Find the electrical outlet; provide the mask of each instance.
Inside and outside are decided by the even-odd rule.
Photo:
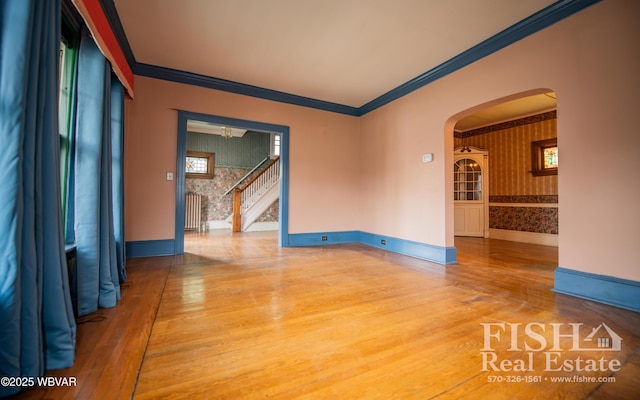
[[[322,236],[321,239],[323,241],[327,241],[328,239],[328,237],[326,236]]]
[[[386,240],[382,239],[381,242],[382,245],[386,245]]]

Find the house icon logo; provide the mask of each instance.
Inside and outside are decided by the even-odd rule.
[[[614,331],[603,322],[599,326],[595,327],[589,335],[584,338],[584,342],[589,342],[593,346],[586,348],[581,348],[580,350],[612,351],[621,351],[621,346],[622,338]]]

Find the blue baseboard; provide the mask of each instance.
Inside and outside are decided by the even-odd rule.
[[[553,291],[559,293],[565,294],[615,306],[633,311],[640,312],[640,282],[603,275],[589,273],[558,267],[555,271],[555,281]]]
[[[358,231],[342,231],[340,232],[326,232],[295,234],[289,234],[289,246],[308,246],[347,243],[359,243],[389,251],[441,264],[457,264],[455,247],[447,247],[437,246],[395,238],[387,236],[379,235]]]
[[[294,234],[287,235],[287,247],[294,247],[349,243],[359,243],[389,251],[441,264],[456,264],[456,247],[442,247],[385,236],[358,231],[341,231],[339,232],[329,232]],[[131,241],[126,243],[126,253],[129,258],[175,255],[175,239],[165,240]]]
[[[288,235],[288,246],[293,247],[334,244],[359,242],[359,231],[341,231],[339,232],[327,232],[313,233],[291,234]]]
[[[362,232],[360,243],[385,250],[441,264],[453,264],[457,263],[455,247],[443,247],[386,236]]]
[[[175,239],[167,239],[165,240],[132,241],[126,242],[126,255],[128,258],[149,257],[158,256],[175,255]]]

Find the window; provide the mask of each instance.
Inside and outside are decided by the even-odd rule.
[[[609,337],[601,337],[597,338],[597,347],[602,348],[611,348],[611,344],[610,339]]]
[[[275,158],[279,156],[280,156],[281,138],[280,134],[276,133],[272,133],[271,136],[271,158]]]
[[[78,44],[77,34],[74,34],[67,29],[60,44],[59,71],[59,103],[58,107],[59,117],[60,161],[61,199],[66,243],[69,244],[75,241],[73,229],[74,223],[74,216],[73,203],[68,200],[74,194],[73,181],[70,177],[71,170],[70,166],[73,154],[74,126],[76,107],[76,84]],[[68,26],[63,23],[63,27]]]
[[[214,175],[214,153],[202,152],[187,151],[185,166],[186,178],[202,179],[213,179]]]
[[[532,171],[533,176],[538,176],[557,175],[558,171],[558,153],[557,138],[552,139],[537,141],[531,143],[532,155]]]
[[[544,160],[543,165],[544,163],[544,169],[555,168],[559,167],[558,166],[558,150],[557,146],[553,147],[543,149],[543,156]]]

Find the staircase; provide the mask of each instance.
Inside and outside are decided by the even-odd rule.
[[[241,188],[235,188],[233,192],[233,213],[231,217],[232,227],[233,232],[239,232],[246,231],[249,226],[279,197],[280,187],[280,160],[278,156],[268,166]]]

